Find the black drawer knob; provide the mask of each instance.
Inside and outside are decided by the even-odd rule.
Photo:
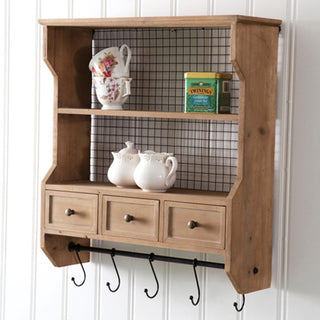
[[[131,215],[127,214],[124,216],[124,220],[128,223],[133,220],[134,220],[134,217]]]
[[[192,220],[188,222],[187,225],[190,229],[194,229],[194,228],[198,227],[198,222]]]
[[[65,214],[68,216],[72,216],[71,215],[75,214],[75,211],[72,209],[68,208],[65,210]]]

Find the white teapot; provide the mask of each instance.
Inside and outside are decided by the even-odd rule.
[[[120,48],[116,47],[107,48],[102,50],[93,56],[89,64],[89,69],[93,72],[94,76],[103,77],[107,78],[110,77],[118,78],[125,77],[129,77],[129,66],[131,58],[131,51],[129,47],[124,43]],[[127,57],[125,62],[124,55],[124,49],[128,50],[127,51]]]
[[[176,179],[176,172],[178,165],[177,160],[172,153],[158,153],[149,150],[144,152],[139,152],[140,161],[136,168],[134,172],[134,181],[143,191],[148,192],[165,192],[168,188],[172,187]]]
[[[134,171],[140,160],[139,158],[138,151],[134,147],[134,143],[130,141],[125,142],[127,148],[122,149],[118,152],[112,152],[114,159],[111,165],[108,170],[108,174],[107,175],[110,182],[114,184],[118,187],[132,187],[136,186],[135,182],[133,177]]]

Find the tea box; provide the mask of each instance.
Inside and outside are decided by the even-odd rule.
[[[207,113],[230,113],[230,100],[231,84],[232,74],[228,73],[206,72],[187,72],[185,75],[185,112],[192,113],[204,112]]]

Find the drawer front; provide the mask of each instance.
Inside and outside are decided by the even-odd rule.
[[[192,204],[166,201],[165,204],[164,229],[164,242],[167,243],[178,244],[190,249],[190,250],[202,248],[207,248],[224,249],[225,243],[225,207],[208,205]]]
[[[102,227],[101,234],[111,236],[137,239],[153,241],[158,241],[159,211],[159,201],[155,200],[150,200],[131,198],[108,196],[103,196],[102,207]]]
[[[93,194],[88,194],[54,191],[46,191],[46,199],[45,222],[46,228],[51,229],[70,231],[76,233],[86,233],[97,234],[98,196]],[[69,209],[69,213],[65,211]]]

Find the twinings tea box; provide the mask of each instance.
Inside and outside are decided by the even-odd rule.
[[[185,74],[185,112],[198,113],[198,112],[219,113],[230,113],[230,87],[232,76],[232,74],[226,73],[204,72],[189,72]]]

